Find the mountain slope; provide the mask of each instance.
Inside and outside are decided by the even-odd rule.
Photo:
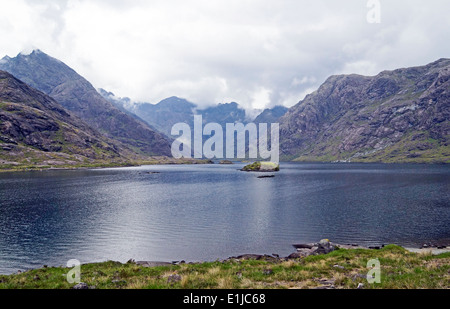
[[[126,161],[125,155],[114,142],[104,137],[98,132],[90,127],[78,118],[70,114],[53,99],[41,92],[30,87],[7,72],[0,71],[0,165],[24,165],[28,164],[53,165],[97,163],[104,161],[111,162],[122,162]]]
[[[225,103],[214,106],[198,111],[198,114],[201,114],[203,116],[203,120],[206,124],[210,122],[219,123],[224,128],[227,123],[247,123],[246,115],[245,110],[241,108],[235,101],[230,103]]]
[[[149,127],[146,123],[123,112],[100,95],[91,84],[72,69],[60,61],[49,56],[39,50],[35,50],[29,55],[19,54],[16,58],[4,57],[0,62],[0,69],[7,71],[31,86],[45,93],[53,98],[65,108],[108,137],[115,139],[133,148],[136,152],[148,155],[170,155],[170,143],[165,136]]]
[[[195,110],[196,105],[184,99],[172,97],[165,99],[155,105],[147,103],[135,103],[130,110],[158,130],[171,137],[171,129],[174,124],[182,122],[189,124],[192,128],[193,124],[194,108]]]
[[[450,128],[450,59],[441,59],[425,66],[386,71],[372,77],[356,75],[343,75],[330,77],[318,89],[289,110],[280,120],[280,150],[284,158],[306,161],[368,161],[391,162],[450,162],[449,136]]]
[[[287,113],[288,109],[287,107],[281,106],[276,106],[270,109],[266,109],[257,116],[253,122],[257,124],[262,123],[277,123],[281,117],[285,115]]]
[[[193,128],[194,115],[202,115],[203,123],[208,123],[213,122],[221,124],[225,128],[225,123],[238,123],[236,122],[249,123],[245,111],[236,102],[220,104],[203,109],[198,109],[197,105],[184,99],[173,96],[165,99],[156,104],[132,102],[127,98],[117,98],[113,94],[102,89],[99,89],[99,93],[105,98],[111,102],[133,113],[153,127],[169,136],[171,135],[171,129],[174,124],[182,122],[188,124]]]

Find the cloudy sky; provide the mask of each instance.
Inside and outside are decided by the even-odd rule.
[[[329,75],[347,73],[374,75],[383,70],[425,64],[444,57],[450,57],[450,0],[344,0],[310,1],[296,0],[186,0],[142,1],[100,0],[96,1],[72,0],[47,1],[43,0],[0,0],[0,58],[5,55],[14,56],[21,52],[25,53],[37,48],[63,61],[89,80],[97,88],[104,88],[122,97],[127,96],[134,100],[154,103],[173,95],[185,98],[202,106],[224,102],[235,101],[246,107],[262,108],[282,104],[289,107],[317,88]]]

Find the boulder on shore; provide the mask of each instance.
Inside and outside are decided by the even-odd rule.
[[[301,244],[297,244],[293,245],[297,250],[298,251],[292,254],[287,258],[296,258],[305,257],[311,255],[316,255],[327,254],[337,249],[337,246],[333,244],[327,239],[322,239],[317,243]]]

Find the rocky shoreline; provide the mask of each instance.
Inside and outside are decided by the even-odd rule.
[[[291,245],[297,250],[287,256],[281,256],[275,253],[269,254],[253,254],[251,253],[243,254],[213,261],[187,261],[183,260],[165,261],[155,261],[147,260],[137,261],[133,259],[128,260],[126,263],[132,263],[144,267],[155,267],[176,265],[189,264],[200,264],[210,262],[217,262],[224,263],[234,261],[252,260],[274,262],[282,262],[292,260],[296,260],[313,255],[320,255],[327,254],[338,249],[356,249],[379,250],[385,247],[385,245],[375,246],[363,246],[356,244],[340,244],[332,242],[327,239],[323,239],[316,243],[305,243],[295,244]],[[438,255],[443,253],[450,252],[450,245],[440,244],[432,244],[428,243],[423,245],[419,248],[409,247],[401,247],[410,252],[417,253],[425,253],[434,255]],[[18,270],[18,273],[22,273],[23,271]],[[44,265],[44,269],[49,266]],[[86,264],[91,264],[96,262],[88,263]]]
[[[225,259],[213,261],[223,264],[230,263],[236,263],[240,264],[246,261],[251,260],[267,262],[270,264],[282,264],[291,261],[299,260],[312,255],[322,255],[327,254],[339,249],[354,249],[379,250],[385,247],[384,245],[366,247],[355,244],[339,244],[331,242],[327,239],[323,239],[316,243],[304,243],[291,245],[297,250],[291,254],[285,257],[281,257],[277,254],[246,254],[229,257]],[[179,261],[166,262],[152,261],[136,261],[131,259],[126,264],[134,264],[144,268],[184,265],[199,265],[206,262],[187,262],[183,260]],[[441,245],[437,246],[427,244],[419,248],[403,248],[406,250],[418,253],[423,252],[429,254],[438,254],[446,252],[450,252],[450,247]],[[318,284],[315,289],[336,289],[336,278],[315,278]],[[171,285],[179,283],[183,280],[183,276],[177,272],[173,272],[167,276],[167,283]],[[72,289],[90,289],[94,287],[82,282],[72,287]],[[274,268],[266,267],[262,269],[263,276],[269,276],[274,274]],[[337,262],[331,267],[339,272],[345,272],[346,267]],[[362,274],[350,274],[351,280],[354,281],[359,278],[366,279],[368,275]],[[361,289],[365,288],[366,283],[359,282],[356,288]],[[241,280],[243,273],[238,271],[234,275]],[[112,283],[121,284],[120,279],[114,279]]]
[[[382,249],[386,245],[374,246],[363,246],[356,244],[340,244],[332,242],[327,239],[323,239],[316,243],[310,243],[294,244],[292,245],[296,250],[288,256],[283,257],[275,253],[270,254],[244,254],[217,260],[219,262],[223,263],[231,261],[250,260],[262,260],[271,262],[292,260],[304,258],[311,255],[318,255],[327,254],[338,249],[362,249],[377,250]],[[430,253],[435,255],[447,252],[450,252],[450,246],[440,244],[440,245],[425,244],[420,248],[403,247],[405,250],[417,253]],[[185,264],[198,264],[208,261],[194,262],[187,262],[184,260],[168,262],[158,261],[136,261],[132,259],[127,262],[135,263],[138,265],[145,267],[152,267]]]
[[[220,260],[188,262],[183,260],[170,262],[150,261],[136,261],[131,259],[126,262],[119,262],[110,260],[102,262],[92,262],[81,265],[82,282],[70,282],[60,275],[67,276],[67,268],[63,266],[37,268],[11,275],[0,275],[0,289],[27,288],[46,289],[50,288],[77,289],[120,289],[129,288],[133,289],[148,288],[155,289],[175,288],[192,289],[215,288],[259,289],[261,288],[318,289],[425,288],[439,288],[448,287],[448,271],[450,246],[439,245],[439,248],[427,245],[421,248],[410,249],[395,245],[365,247],[354,244],[337,244],[323,238],[320,242],[293,244],[294,252],[286,256],[275,254],[244,254]],[[368,281],[368,260],[383,259],[385,279],[375,285]]]

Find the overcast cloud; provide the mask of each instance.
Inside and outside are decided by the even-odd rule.
[[[89,80],[97,88],[104,88],[120,96],[128,96],[134,100],[154,103],[173,95],[185,98],[202,106],[234,101],[246,107],[264,108],[279,104],[291,106],[316,89],[329,75],[347,73],[373,75],[383,70],[425,64],[444,57],[450,57],[450,4],[448,0],[413,1],[380,0],[381,23],[367,23],[368,0],[323,1],[277,0],[235,0],[95,1],[0,0],[0,58],[6,55],[12,56],[37,48],[63,61]]]

